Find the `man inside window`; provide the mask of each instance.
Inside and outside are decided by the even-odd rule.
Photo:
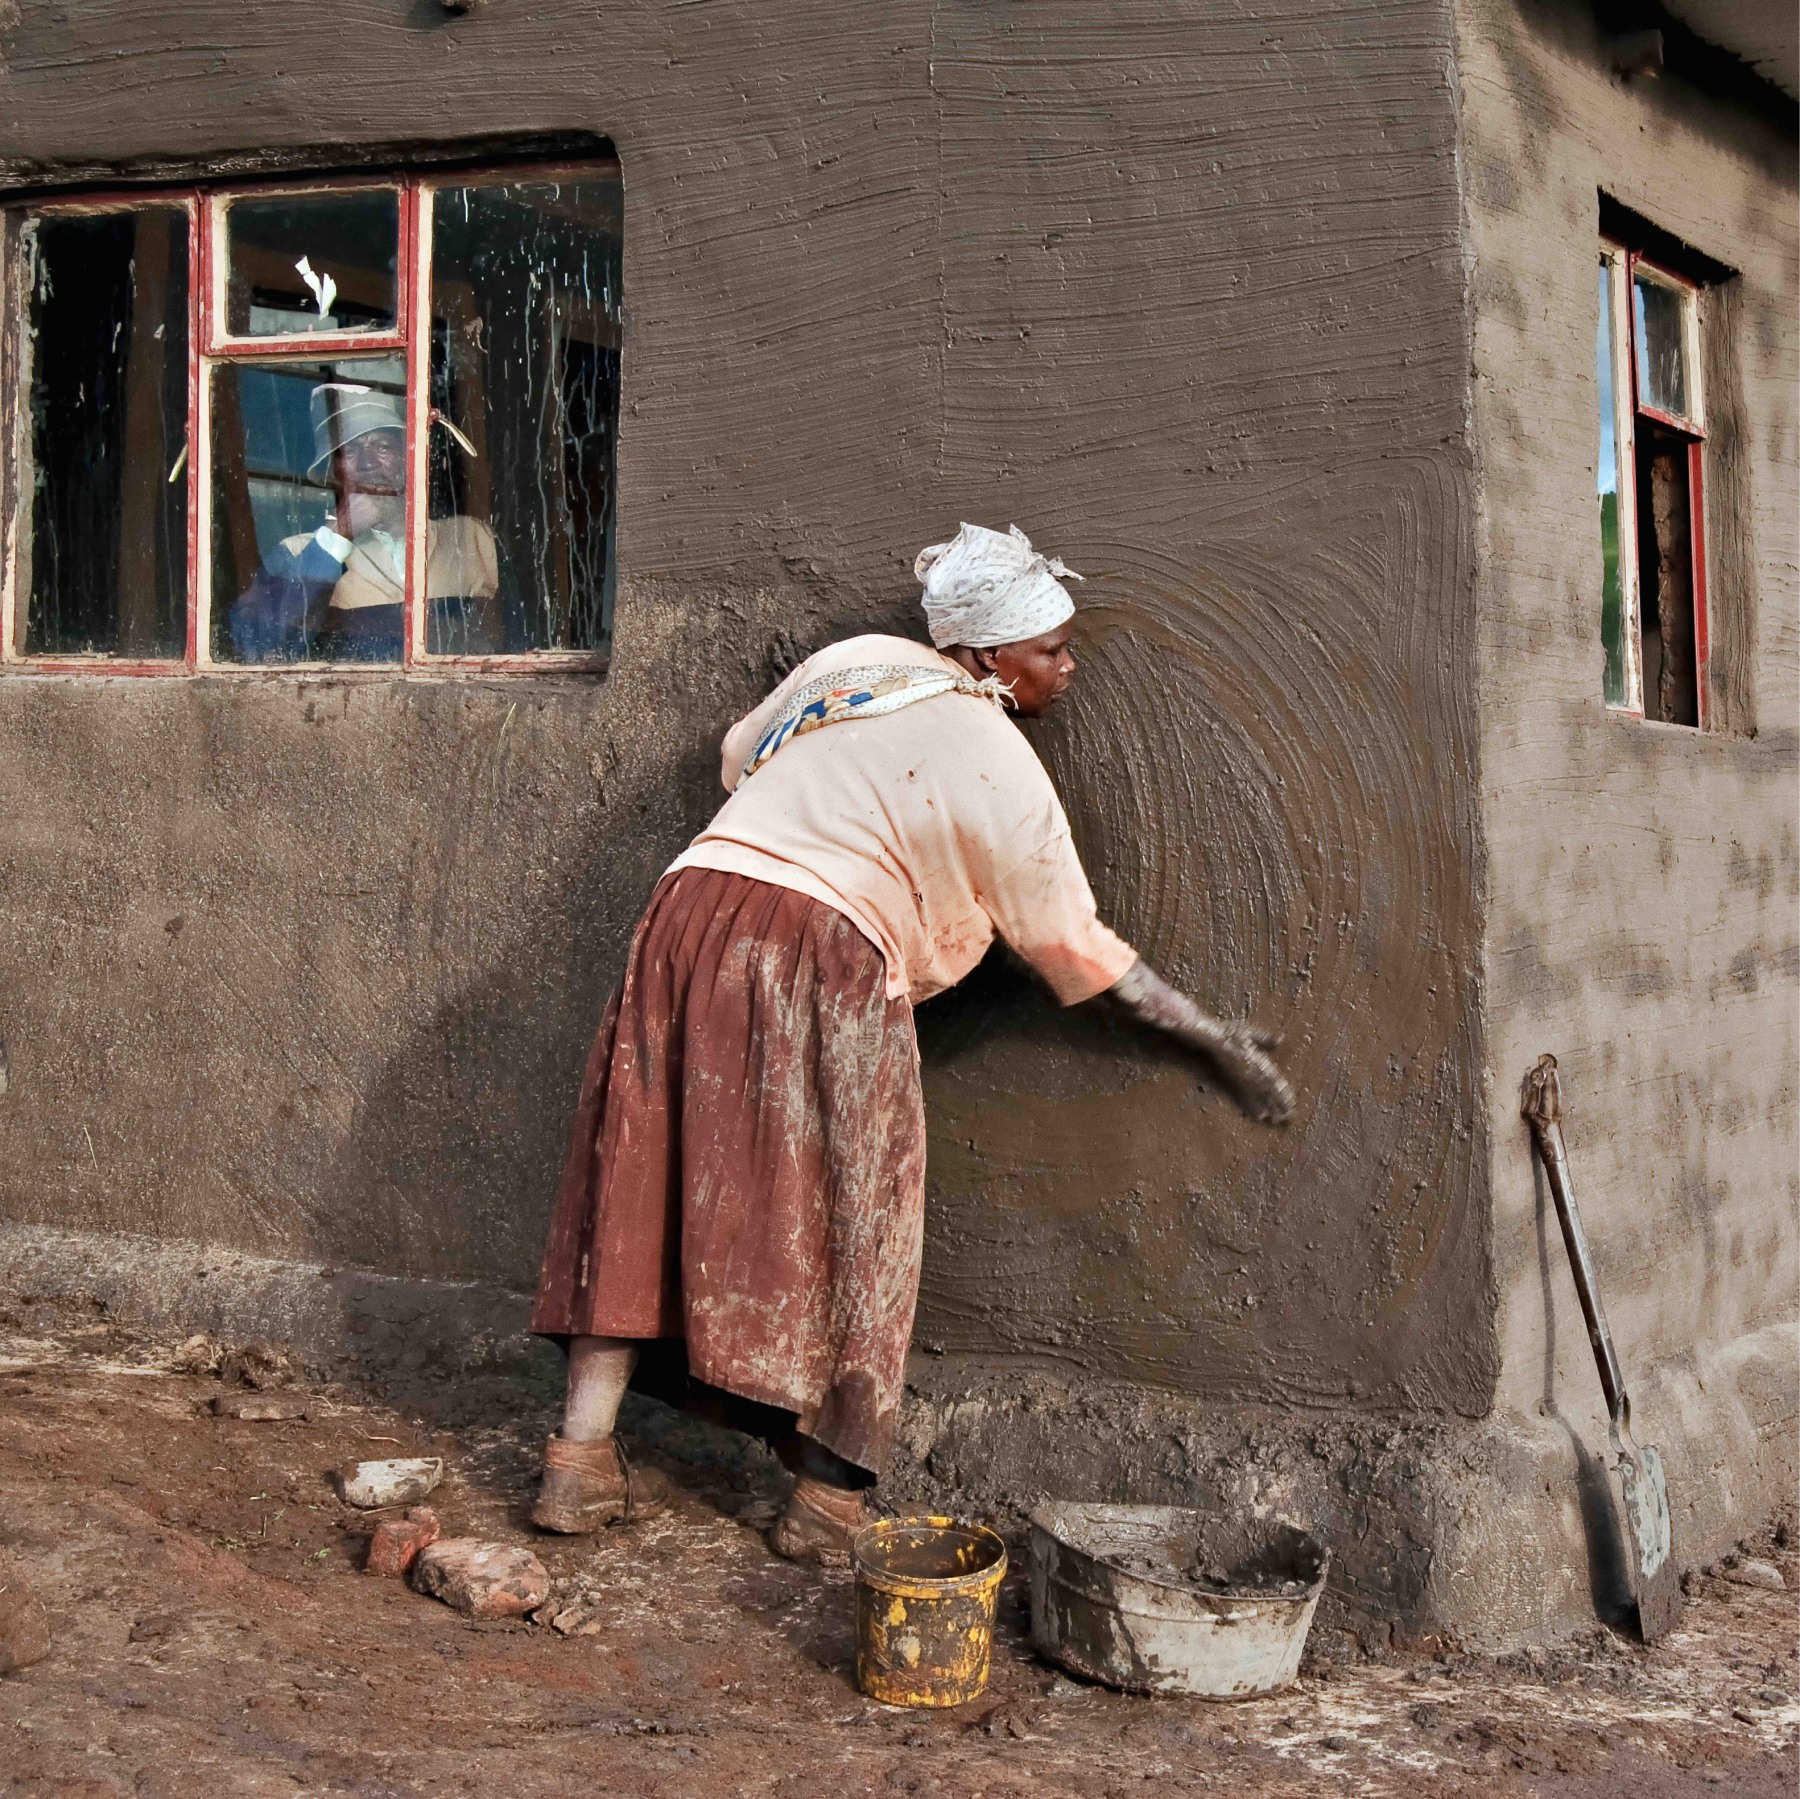
[[[404,397],[363,384],[327,381],[315,387],[310,400],[315,457],[306,474],[315,481],[329,473],[335,509],[315,532],[285,538],[269,553],[251,584],[230,608],[230,632],[238,658],[246,663],[300,660],[399,662],[402,653],[406,567],[405,508],[407,457]],[[495,642],[490,621],[499,584],[495,535],[486,522],[459,515],[427,522],[426,590],[434,624],[464,641]]]

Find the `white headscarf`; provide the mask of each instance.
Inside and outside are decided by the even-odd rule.
[[[940,649],[958,645],[974,648],[990,647],[1036,637],[1053,629],[1073,615],[1075,604],[1058,578],[1082,579],[1059,560],[1038,553],[1015,524],[1006,534],[964,522],[954,540],[922,549],[913,566],[924,587],[922,601],[932,641]]]

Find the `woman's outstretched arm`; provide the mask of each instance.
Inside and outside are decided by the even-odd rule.
[[[1227,1023],[1209,1016],[1184,994],[1167,983],[1140,957],[1106,993],[1131,1016],[1205,1055],[1219,1071],[1241,1111],[1264,1124],[1284,1125],[1290,1120],[1295,1102],[1292,1086],[1270,1053],[1278,1042],[1242,1023]]]

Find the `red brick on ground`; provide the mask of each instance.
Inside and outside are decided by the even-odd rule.
[[[371,1539],[366,1568],[368,1573],[389,1577],[402,1576],[410,1569],[421,1551],[437,1542],[442,1534],[441,1522],[429,1507],[416,1507],[408,1510],[404,1517],[384,1520],[378,1524]]]
[[[413,1567],[413,1584],[420,1591],[440,1599],[457,1610],[477,1620],[522,1616],[548,1599],[550,1582],[548,1572],[535,1554],[516,1546],[463,1537],[444,1540],[423,1549]]]

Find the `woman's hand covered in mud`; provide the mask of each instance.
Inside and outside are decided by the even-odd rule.
[[[1216,1063],[1240,1109],[1251,1118],[1266,1124],[1284,1125],[1290,1122],[1295,1102],[1292,1087],[1271,1053],[1280,1041],[1240,1023],[1216,1026],[1220,1040],[1199,1045]]]
[[[1202,1052],[1214,1063],[1243,1113],[1259,1122],[1285,1126],[1295,1107],[1292,1087],[1271,1054],[1280,1039],[1241,1023],[1226,1023],[1213,1018],[1165,981],[1140,957],[1110,991],[1112,997],[1135,1018]]]

